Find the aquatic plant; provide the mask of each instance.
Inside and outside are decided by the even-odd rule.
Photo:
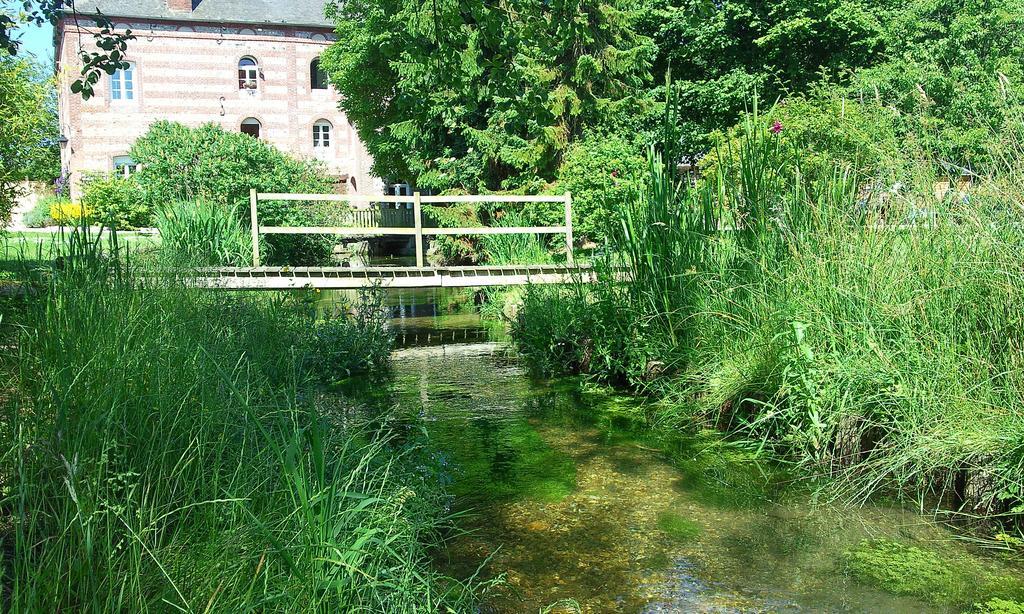
[[[157,210],[155,223],[161,234],[164,255],[173,260],[172,264],[194,266],[247,266],[252,264],[252,246],[250,233],[242,227],[237,213],[232,206],[205,201],[180,201],[167,204]]]
[[[703,529],[699,524],[677,513],[670,511],[664,511],[658,515],[657,522],[658,529],[674,540],[681,542],[686,542],[691,541],[700,535]]]
[[[860,582],[874,586],[895,594],[913,596],[939,605],[969,606],[983,600],[997,606],[1000,601],[1004,604],[1024,599],[1024,583],[1018,578],[997,574],[973,558],[893,541],[875,540],[863,542],[844,555],[844,571]]]

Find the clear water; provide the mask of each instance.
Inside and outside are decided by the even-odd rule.
[[[679,445],[670,451],[644,439],[641,431],[628,428],[637,412],[636,401],[584,387],[576,380],[544,381],[531,378],[503,341],[484,341],[489,331],[475,315],[445,314],[434,292],[403,293],[393,324],[407,347],[396,350],[388,403],[411,413],[411,419],[426,431],[430,448],[446,471],[465,533],[450,538],[437,563],[456,577],[503,576],[506,582],[489,595],[484,612],[577,611],[590,612],[949,612],[913,599],[898,597],[854,583],[841,573],[841,554],[864,538],[888,538],[933,543],[949,542],[952,534],[912,512],[878,507],[844,511],[809,505],[799,496],[782,497],[763,486],[756,470],[715,447]],[[683,529],[675,533],[665,528],[666,517],[676,519]]]

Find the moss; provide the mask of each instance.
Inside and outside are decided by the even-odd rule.
[[[677,513],[669,511],[664,511],[658,515],[657,524],[659,529],[674,540],[681,542],[687,542],[692,540],[701,534],[703,530],[701,526]]]
[[[857,548],[844,554],[845,571],[857,581],[882,589],[894,594],[911,596],[941,605],[966,606],[987,600],[1018,600],[1024,598],[1024,582],[1016,578],[995,573],[975,559],[887,540],[862,541]]]

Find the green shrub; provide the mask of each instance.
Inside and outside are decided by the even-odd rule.
[[[141,166],[134,178],[144,190],[146,202],[155,209],[170,202],[199,200],[234,209],[245,227],[249,224],[249,191],[288,193],[330,193],[334,185],[321,163],[292,158],[269,144],[244,134],[229,132],[211,123],[193,129],[174,122],[160,121],[152,124],[149,131],[135,142],[129,155]],[[329,259],[334,241],[328,236],[274,235],[266,237],[268,264],[298,265],[323,265]],[[341,211],[335,203],[331,211],[305,203],[264,201],[260,203],[259,220],[262,225],[301,226],[324,225],[325,218]]]
[[[607,238],[618,212],[627,201],[635,199],[645,176],[646,164],[642,149],[621,137],[613,135],[594,135],[581,140],[570,147],[558,172],[558,190],[571,192],[573,200],[573,218],[574,232],[579,238],[602,242]],[[550,222],[560,224],[558,209]]]
[[[526,264],[542,264],[551,262],[551,255],[544,243],[537,235],[529,234],[486,235],[480,240],[483,256],[487,263],[497,265]],[[492,226],[499,227],[529,226],[522,212],[508,211],[501,214]]]
[[[134,177],[125,177],[117,175],[91,175],[83,178],[83,192],[81,202],[93,220],[108,227],[119,229],[132,229],[149,226],[152,222],[152,209],[145,201],[141,187]]]
[[[160,232],[163,251],[169,255],[174,262],[194,266],[248,266],[252,264],[252,252],[251,235],[247,229],[243,228],[238,215],[230,205],[218,204],[200,200],[193,202],[176,202],[159,209],[156,216],[156,225]]]
[[[725,168],[737,168],[739,145],[750,129],[761,130],[765,125],[777,123],[778,134],[774,136],[780,147],[794,151],[789,162],[798,162],[799,170],[809,182],[832,175],[837,166],[857,169],[861,175],[878,178],[891,184],[896,179],[904,179],[918,164],[921,155],[914,140],[908,138],[901,132],[898,115],[891,109],[882,107],[871,100],[861,101],[845,96],[843,92],[827,86],[819,86],[802,95],[790,96],[760,117],[760,125],[754,126],[745,120],[712,136],[715,146],[699,163],[704,176],[713,177]],[[797,165],[789,164],[792,171]]]
[[[39,199],[33,209],[26,213],[23,218],[23,223],[26,227],[33,228],[42,228],[57,225],[53,217],[51,212],[53,208],[69,202],[65,199],[55,196],[49,196],[44,198]]]
[[[305,350],[305,369],[326,381],[336,381],[360,372],[378,373],[388,367],[393,346],[393,335],[388,326],[392,310],[385,304],[386,296],[379,288],[360,289],[357,301],[352,304],[345,304],[337,306],[343,315],[323,318],[316,321],[310,329]],[[346,313],[351,311],[351,318]]]

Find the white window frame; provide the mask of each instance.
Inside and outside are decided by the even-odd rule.
[[[317,151],[330,151],[333,147],[333,125],[328,120],[317,120],[313,126],[313,148]]]
[[[238,89],[241,91],[257,91],[259,88],[259,64],[255,57],[251,56],[244,56],[239,59],[237,64],[238,76]],[[247,61],[252,62],[251,66],[242,64]]]
[[[117,69],[110,77],[110,97],[113,102],[123,102],[134,101],[137,90],[136,85],[136,64],[129,61],[127,69]]]
[[[139,164],[134,161],[130,156],[124,155],[122,156],[114,156],[112,160],[114,175],[126,178],[139,171]]]

